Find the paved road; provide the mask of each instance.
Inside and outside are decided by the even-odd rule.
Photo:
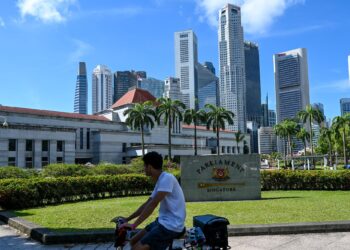
[[[322,249],[337,250],[350,250],[350,232],[342,233],[309,234],[286,235],[258,236],[229,237],[229,240],[231,248],[236,250],[266,250],[271,249],[276,250],[280,249],[287,250],[301,250],[305,249],[310,250],[316,249],[318,250]],[[113,247],[113,243],[97,244],[62,245],[44,246],[37,242],[30,239],[26,236],[21,234],[7,225],[0,222],[0,250],[9,250],[16,249],[20,250],[55,249],[90,250],[114,249]]]

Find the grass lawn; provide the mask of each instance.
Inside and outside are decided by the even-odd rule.
[[[231,225],[236,224],[263,224],[278,223],[301,222],[316,222],[327,221],[350,220],[350,191],[267,191],[262,193],[262,199],[253,201],[211,202],[187,202],[187,215],[186,224],[188,227],[192,226],[192,217],[196,215],[208,214],[209,213],[228,218]],[[49,228],[56,231],[74,231],[104,229],[110,229],[114,227],[114,223],[109,223],[110,219],[118,215],[125,216],[129,215],[141,204],[148,198],[143,196],[141,197],[133,197],[99,200],[65,204],[61,205],[14,211],[18,216],[35,223]],[[148,222],[156,217],[154,215]]]

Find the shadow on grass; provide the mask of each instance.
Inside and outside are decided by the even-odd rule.
[[[24,217],[34,215],[34,213],[23,212],[19,211],[12,211],[15,216],[12,217]]]
[[[261,200],[271,200],[286,199],[296,199],[305,198],[303,197],[294,196],[290,196],[288,197],[273,197],[265,198],[261,198]]]

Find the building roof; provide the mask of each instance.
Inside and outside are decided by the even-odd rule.
[[[197,124],[196,129],[199,130],[212,130],[212,128],[208,129],[207,128],[206,126],[198,126]],[[187,125],[183,124],[182,127],[182,128],[187,129],[194,129],[194,125],[190,124],[192,125]],[[225,130],[220,129],[221,132],[232,133],[237,133],[234,131],[225,129]]]
[[[109,119],[103,116],[91,115],[82,114],[76,113],[61,112],[57,111],[44,110],[25,108],[16,107],[4,106],[0,105],[0,111],[13,113],[26,114],[42,116],[54,117],[58,117],[76,119],[94,120],[101,121],[110,121]]]
[[[146,101],[155,101],[156,99],[154,96],[147,91],[143,89],[137,88],[130,90],[125,94],[110,107],[113,109],[115,109],[121,106],[129,104],[142,103]]]

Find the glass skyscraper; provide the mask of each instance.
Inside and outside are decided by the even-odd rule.
[[[341,116],[345,115],[346,113],[350,113],[350,98],[344,98],[340,99],[340,104]]]
[[[198,107],[199,109],[203,109],[206,103],[207,104],[208,103],[213,105],[218,106],[218,78],[212,73],[215,72],[215,68],[210,66],[211,70],[207,67],[205,67],[205,65],[198,64],[197,66],[198,80]]]
[[[244,46],[243,33],[243,29],[241,25],[241,9],[237,6],[228,4],[220,10],[219,17],[219,28],[218,32],[219,50],[220,80],[219,88],[220,94],[220,106],[234,113],[234,124],[230,125],[226,124],[228,129],[232,130],[246,132],[246,92]]]
[[[79,66],[78,71],[76,83],[75,95],[74,104],[74,111],[75,113],[86,114],[88,113],[88,87],[86,70],[86,66],[85,62],[79,62]]]
[[[167,78],[166,78],[164,82],[165,82],[164,91],[163,97],[169,98],[173,100],[181,100],[180,84],[180,80],[179,78],[169,77]]]
[[[164,91],[164,81],[149,77],[150,78],[141,79],[139,84],[141,85],[139,87],[146,90],[151,93],[154,97],[158,98],[163,97]]]
[[[103,65],[97,65],[95,69],[93,70],[92,79],[92,110],[93,114],[107,109],[111,107],[113,103],[113,91],[112,78],[112,74],[108,67]]]
[[[260,74],[259,51],[258,45],[254,43],[250,42],[245,42],[244,45],[245,62],[246,84],[246,112],[248,121],[255,121],[259,125],[261,125],[261,97]]]

